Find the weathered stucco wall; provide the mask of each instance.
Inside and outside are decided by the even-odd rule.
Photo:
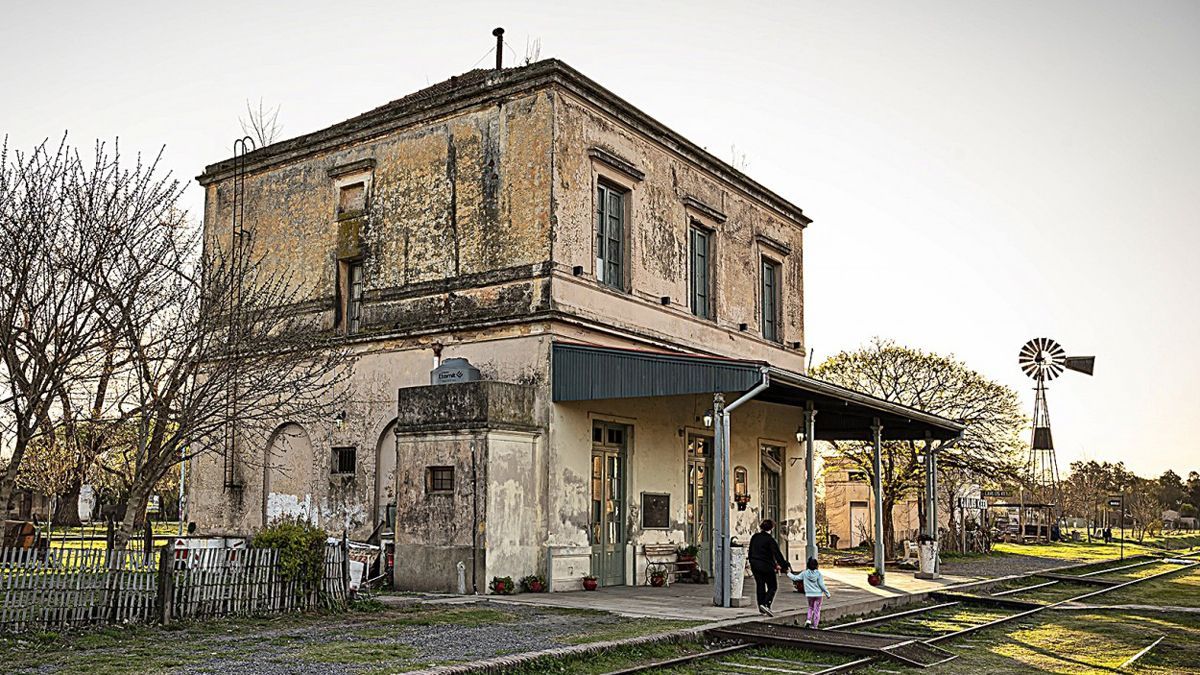
[[[519,318],[546,307],[543,265],[550,260],[550,167],[552,104],[549,92],[539,92],[496,105],[484,106],[394,132],[375,139],[248,174],[245,180],[245,229],[253,232],[251,256],[261,256],[265,265],[288,270],[302,289],[297,300],[306,303],[303,308],[317,313],[319,325],[330,331],[334,325],[338,256],[347,252],[338,223],[339,180],[329,173],[363,160],[374,162],[374,168],[358,169],[368,184],[366,215],[361,225],[360,246],[349,247],[364,256],[363,334],[425,331]],[[207,184],[205,222],[210,245],[226,246],[229,240],[234,180],[227,178]]]
[[[802,229],[761,203],[607,113],[567,92],[556,93],[554,172],[554,300],[556,308],[632,334],[694,350],[744,358],[767,359],[780,366],[800,370],[804,368]],[[608,289],[595,281],[596,184],[601,179],[628,190],[628,293]],[[689,308],[689,228],[693,220],[715,232],[715,321],[693,317]],[[759,262],[765,255],[781,263],[783,272],[781,345],[760,338]],[[644,176],[635,178],[592,156],[597,149],[630,165]],[[572,273],[576,265],[584,270],[580,276]]]
[[[214,453],[194,459],[189,475],[190,516],[204,531],[249,532],[261,526],[264,518],[303,511],[333,534],[348,529],[352,537],[363,539],[371,533],[388,503],[386,491],[382,500],[376,494],[377,485],[394,490],[394,477],[377,475],[377,466],[395,469],[396,438],[392,426],[397,418],[397,389],[428,384],[434,358],[431,346],[413,338],[358,348],[345,420],[281,420],[269,455],[266,442],[247,444],[237,466],[242,488],[223,490],[221,457]],[[548,404],[542,399],[548,360],[549,336],[524,334],[533,327],[522,328],[490,329],[443,336],[442,358],[463,357],[480,369],[485,379],[534,385],[538,387],[532,410],[539,424],[545,425]],[[357,448],[357,468],[353,477],[331,476],[331,448],[339,444]],[[271,482],[264,502],[263,488],[265,476]]]

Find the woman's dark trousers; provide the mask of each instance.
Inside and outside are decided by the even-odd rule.
[[[757,604],[765,607],[770,608],[777,590],[777,576],[773,567],[763,567],[751,565],[751,570],[755,580],[756,588]]]

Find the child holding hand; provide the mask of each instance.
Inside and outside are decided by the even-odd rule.
[[[805,627],[815,629],[819,627],[821,605],[824,598],[832,597],[823,579],[823,575],[819,572],[817,558],[808,558],[807,569],[797,574],[789,571],[788,576],[793,582],[802,582],[808,605]]]

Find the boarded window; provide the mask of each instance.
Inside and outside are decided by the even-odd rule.
[[[426,483],[427,493],[433,494],[440,493],[453,493],[454,489],[454,468],[450,466],[431,466],[427,468],[426,479]]]
[[[332,448],[331,471],[332,475],[354,475],[356,471],[356,448],[351,446],[339,446]]]
[[[690,229],[690,279],[691,309],[693,314],[699,317],[709,319],[714,317],[711,295],[712,245],[712,232],[693,225]]]
[[[625,288],[624,279],[625,272],[623,263],[625,246],[624,239],[626,230],[625,213],[625,197],[627,193],[601,182],[597,187],[596,210],[597,214],[596,229],[596,275],[598,280],[611,287],[622,290]]]
[[[360,182],[343,186],[339,189],[338,206],[337,213],[338,217],[351,217],[359,215],[365,210],[365,205],[366,194],[365,183]]]
[[[781,342],[779,326],[780,318],[780,264],[765,258],[761,262],[761,288],[760,292],[761,322],[761,333],[763,338],[775,342]]]

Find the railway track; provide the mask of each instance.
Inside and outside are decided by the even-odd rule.
[[[703,672],[814,675],[845,673],[885,659],[909,666],[924,667],[947,662],[957,657],[940,645],[1004,623],[1022,620],[1054,607],[1080,601],[1199,566],[1199,552],[1174,557],[1190,562],[1167,562],[1165,558],[1152,558],[1135,562],[1083,564],[1069,570],[1088,570],[1073,574],[1032,573],[1006,582],[1003,588],[985,594],[933,593],[931,604],[837,624],[822,630],[805,629],[788,622],[751,622],[709,632],[712,648],[700,652],[611,672],[607,675],[619,675],[694,668]]]

